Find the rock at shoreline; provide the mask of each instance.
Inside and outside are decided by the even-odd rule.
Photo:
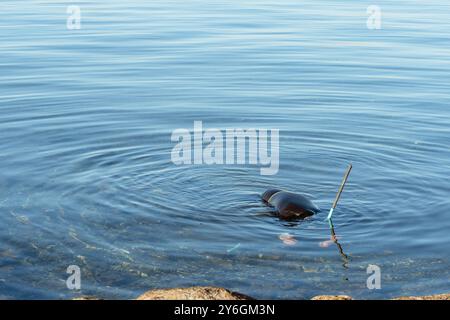
[[[240,293],[235,292],[219,287],[190,287],[188,288],[182,288],[164,289],[150,290],[139,296],[136,300],[255,300],[255,299]],[[450,293],[445,294],[441,294],[422,296],[404,296],[391,299],[392,300],[450,300]],[[320,295],[318,296],[314,296],[311,300],[319,301],[334,300],[340,301],[353,300],[352,297],[345,295]],[[91,296],[80,296],[72,299],[73,300],[103,300],[99,298]]]
[[[95,300],[102,300],[102,299],[92,296],[78,296],[80,297],[76,297],[71,300],[75,300],[82,301]]]
[[[418,296],[407,296],[390,299],[393,300],[450,300],[450,294],[436,294],[438,295]],[[343,295],[319,295],[321,296],[316,296],[311,299],[312,300],[353,300],[353,298],[349,296]]]
[[[157,290],[151,290],[139,296],[136,300],[254,300],[249,297],[239,293],[233,292],[223,288],[215,287],[191,287],[189,288],[161,289]]]
[[[418,297],[412,296],[408,296],[400,297],[392,299],[393,300],[450,300],[450,294],[436,294],[438,295],[419,296]]]
[[[312,300],[353,300],[352,297],[345,295],[319,295],[321,296],[316,296],[311,299]]]

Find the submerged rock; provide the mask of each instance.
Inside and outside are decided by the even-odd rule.
[[[226,289],[217,287],[191,287],[189,288],[161,289],[155,290],[151,290],[139,296],[136,300],[253,300],[252,298],[242,294],[235,292],[230,291]]]

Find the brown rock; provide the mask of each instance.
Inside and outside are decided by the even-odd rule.
[[[76,297],[71,300],[81,300],[85,301],[90,300],[102,300],[98,298],[93,296],[78,296],[80,297]]]
[[[312,300],[353,300],[352,297],[345,295],[319,295],[321,296],[316,296],[311,299]]]
[[[438,295],[418,296],[408,296],[400,297],[392,299],[393,300],[450,300],[450,294],[436,294]],[[353,300],[353,298],[349,296],[341,295],[323,295],[319,296],[315,296],[310,300]]]
[[[409,296],[399,297],[392,300],[450,300],[450,294],[436,294],[438,295],[419,296]]]
[[[136,300],[251,300],[253,299],[242,294],[230,291],[222,288],[214,287],[191,287],[189,288],[161,289],[157,290],[152,290],[145,293],[139,296]]]

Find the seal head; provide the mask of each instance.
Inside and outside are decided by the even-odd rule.
[[[269,203],[270,198],[276,193],[280,192],[282,190],[276,189],[268,189],[267,191],[263,193],[262,198],[265,202]]]
[[[319,207],[304,195],[276,189],[268,189],[262,196],[263,200],[276,209],[277,213],[281,219],[289,220],[296,219],[303,219],[309,216],[312,216],[320,211]]]

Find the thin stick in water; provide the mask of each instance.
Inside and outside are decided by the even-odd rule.
[[[331,209],[328,215],[327,219],[330,220],[332,216],[333,212],[336,207],[341,195],[343,191],[349,175],[352,169],[352,165],[351,163],[348,167],[341,184],[335,199]]]

